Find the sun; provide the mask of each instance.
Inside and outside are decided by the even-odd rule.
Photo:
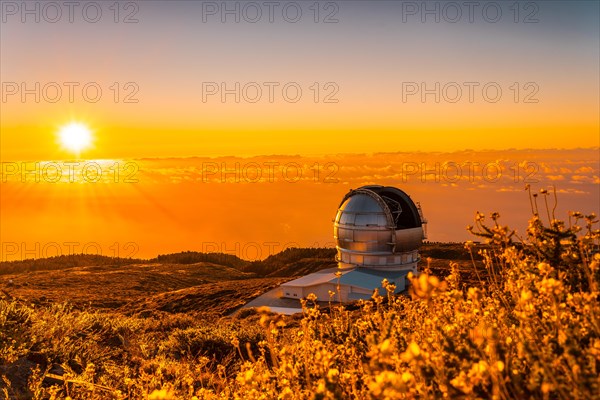
[[[78,122],[72,122],[61,127],[58,133],[60,143],[62,147],[75,153],[78,154],[83,150],[91,146],[92,140],[92,132],[86,125]]]

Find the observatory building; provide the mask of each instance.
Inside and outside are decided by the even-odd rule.
[[[324,270],[281,284],[282,297],[299,299],[314,293],[320,301],[330,300],[330,292],[335,292],[332,300],[344,302],[370,298],[377,287],[381,295],[386,291],[380,286],[383,279],[396,284],[396,292],[404,291],[406,284],[406,275],[411,271],[417,274],[417,264],[420,259],[418,250],[426,234],[426,223],[419,204],[414,202],[405,192],[394,187],[372,185],[349,191],[342,200],[339,206],[333,224],[334,236],[336,243],[338,268]]]

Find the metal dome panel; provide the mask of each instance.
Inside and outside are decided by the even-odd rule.
[[[380,213],[384,212],[382,206],[372,197],[362,193],[359,193],[343,202],[344,203],[339,207],[346,212],[375,213]]]

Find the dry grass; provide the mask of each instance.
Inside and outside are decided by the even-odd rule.
[[[37,304],[52,304],[66,301],[77,306],[91,306],[95,308],[117,308],[134,301],[139,301],[158,294],[217,282],[237,280],[246,280],[254,277],[254,274],[241,272],[236,269],[212,263],[178,264],[152,264],[115,265],[76,267],[59,270],[45,271],[6,275],[3,277],[5,290],[15,297],[28,300]],[[7,281],[12,281],[11,285],[6,285]]]

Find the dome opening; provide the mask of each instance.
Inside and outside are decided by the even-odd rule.
[[[396,229],[406,229],[420,227],[422,223],[417,207],[408,195],[398,189],[392,190],[382,190],[375,193],[378,193],[386,203],[390,209],[394,218]]]

